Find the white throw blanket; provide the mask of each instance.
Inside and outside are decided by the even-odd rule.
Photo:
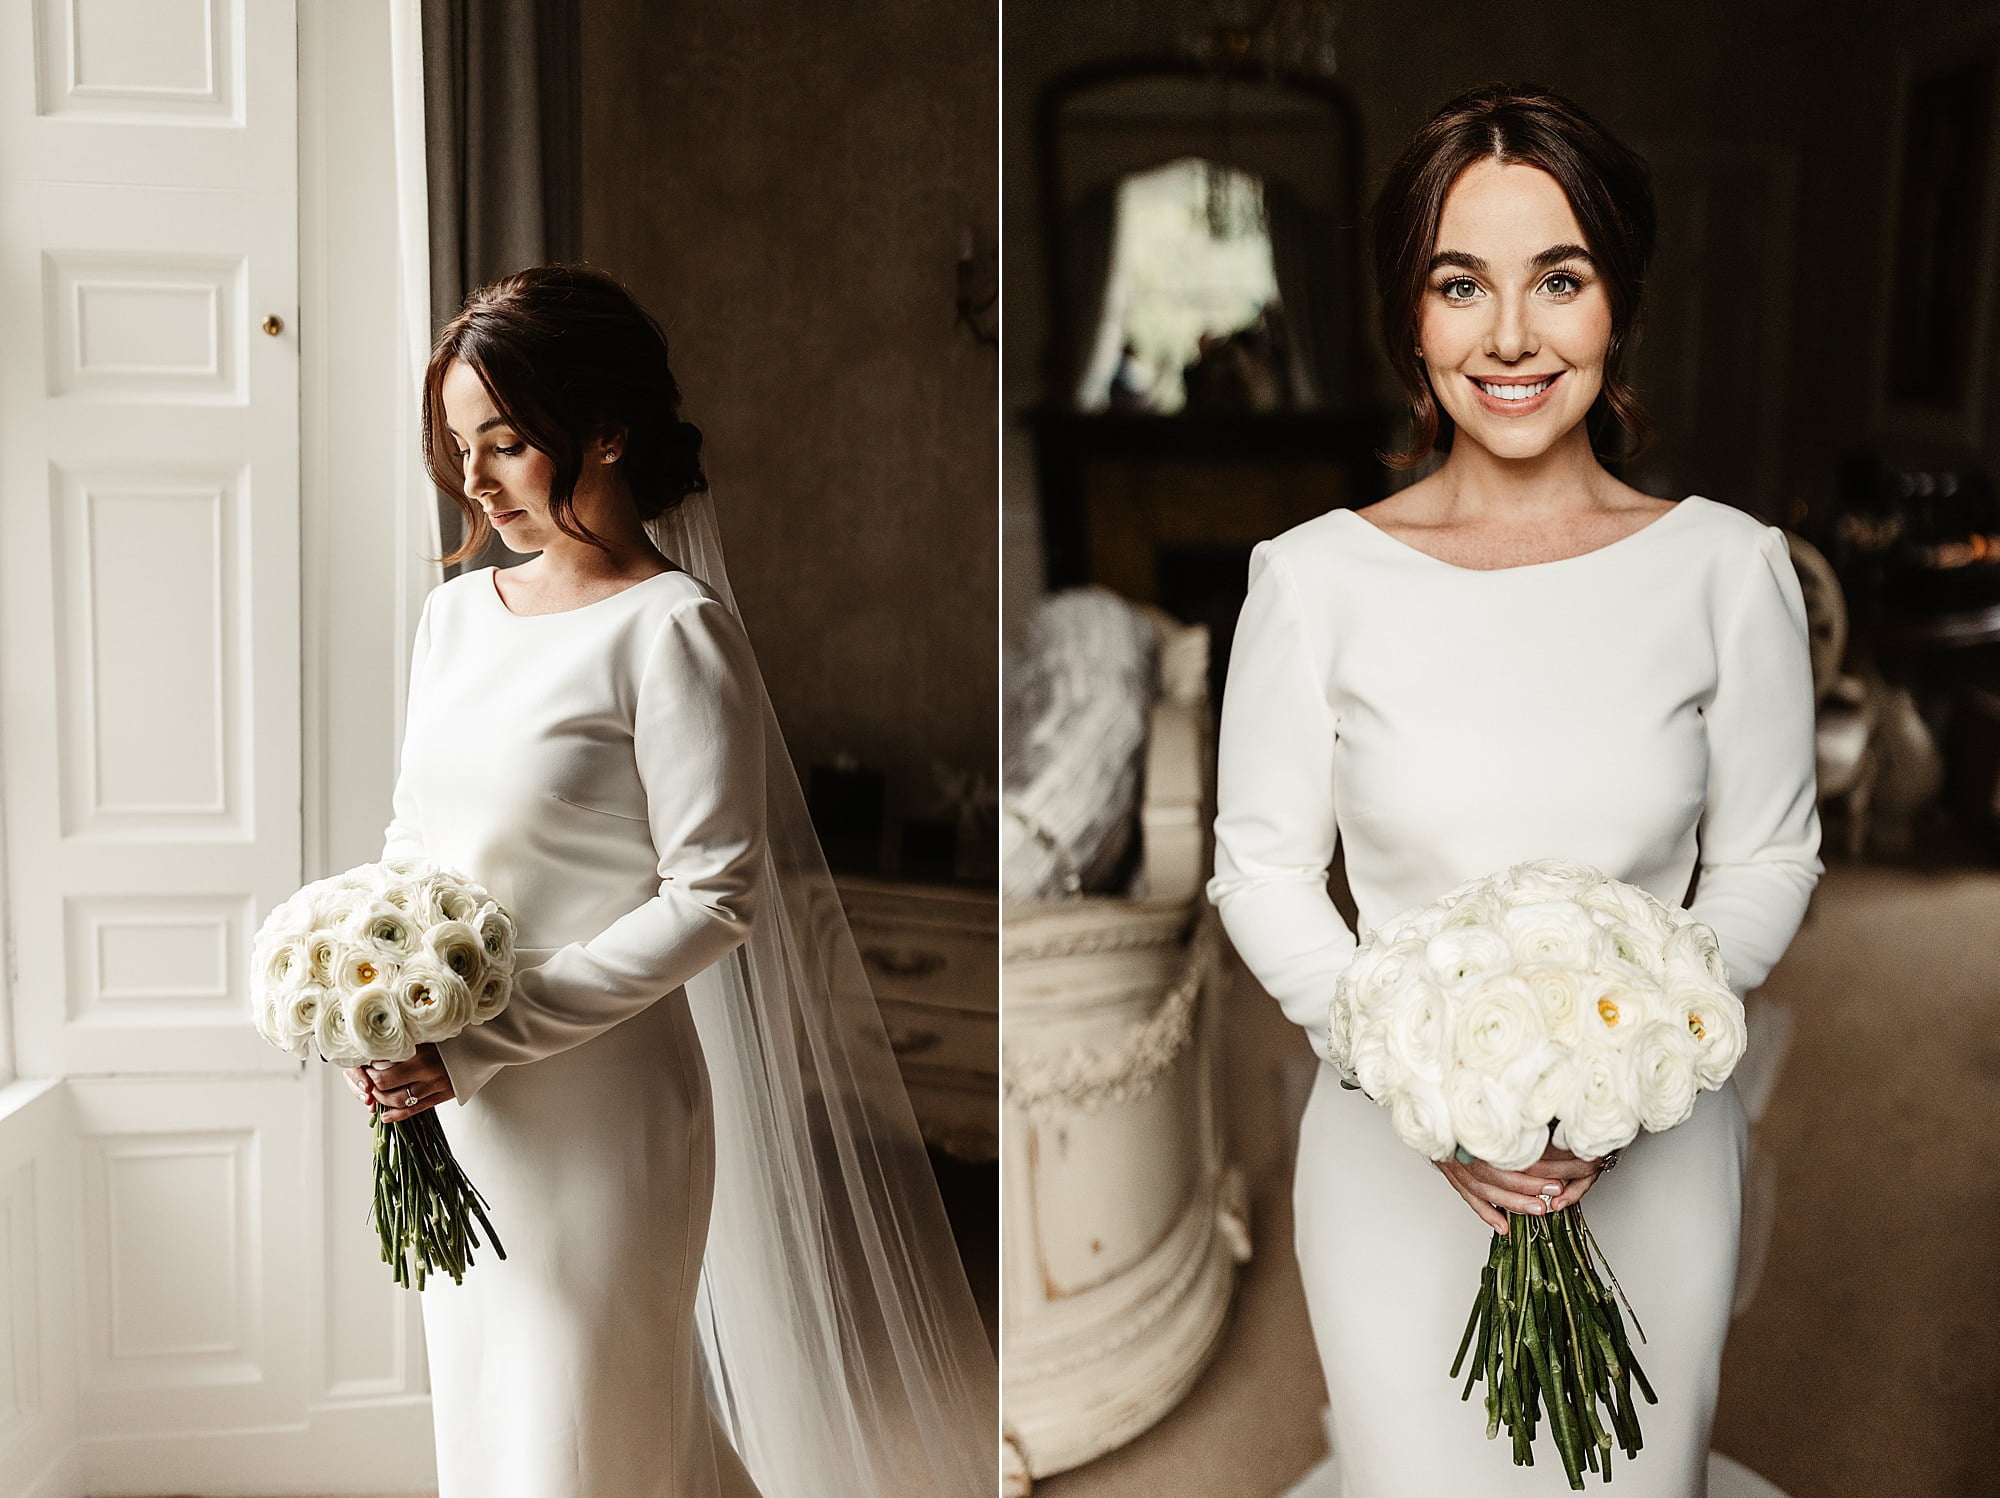
[[[1152,625],[1136,607],[1099,586],[1052,594],[1039,605],[1019,654],[1007,662],[1001,846],[1002,892],[1007,901],[1038,901],[1117,888],[1132,848],[1150,712],[1157,690],[1157,639]]]

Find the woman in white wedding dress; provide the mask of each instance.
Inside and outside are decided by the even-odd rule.
[[[1357,944],[1325,888],[1337,838],[1363,930],[1474,877],[1542,855],[1580,859],[1680,905],[1714,927],[1738,994],[1760,983],[1791,941],[1819,873],[1811,690],[1803,602],[1781,532],[1700,495],[1665,503],[1619,482],[1598,457],[1646,430],[1623,370],[1655,227],[1646,166],[1566,99],[1494,86],[1454,98],[1422,128],[1390,172],[1376,206],[1376,256],[1385,345],[1411,399],[1415,434],[1400,467],[1449,442],[1437,471],[1363,511],[1334,510],[1256,548],[1222,708],[1213,900],[1240,955],[1322,1054],[1333,984]],[[1746,1122],[1733,1084],[1705,1095],[1682,1127],[1637,1139],[1616,1163],[1551,1152],[1526,1173],[1425,1159],[1396,1138],[1386,1114],[1322,1065],[1300,1130],[1295,1187],[1297,1252],[1328,1393],[1345,1498],[1480,1498],[1568,1491],[1546,1430],[1533,1467],[1517,1468],[1448,1372],[1491,1240],[1508,1213],[1555,1211],[1588,1197],[1588,1218],[1648,1337],[1638,1354],[1660,1402],[1639,1407],[1645,1448],[1614,1475],[1626,1498],[1703,1498],[1719,1366],[1734,1291]]]
[[[425,439],[432,478],[466,510],[470,537],[452,561],[476,554],[494,528],[528,563],[463,572],[430,592],[416,631],[402,761],[382,857],[424,857],[483,881],[518,923],[516,991],[504,1013],[406,1061],[347,1073],[354,1094],[394,1122],[435,1106],[457,1158],[486,1199],[507,1256],[481,1250],[460,1285],[435,1276],[422,1292],[441,1498],[866,1498],[885,1491],[982,1496],[991,1465],[989,1362],[891,1059],[840,919],[718,559],[694,427],[683,420],[661,330],[614,281],[576,266],[528,270],[478,291],[440,336],[425,384]]]

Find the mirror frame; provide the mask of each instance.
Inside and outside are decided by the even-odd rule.
[[[1348,89],[1336,79],[1241,60],[1212,62],[1170,53],[1101,59],[1064,70],[1045,83],[1037,99],[1034,121],[1034,144],[1047,316],[1046,335],[1041,353],[1042,403],[1048,409],[1068,408],[1060,393],[1081,336],[1063,268],[1064,233],[1061,111],[1080,96],[1112,83],[1151,78],[1236,81],[1292,90],[1329,109],[1339,122],[1337,152],[1342,178],[1332,195],[1338,226],[1358,229],[1364,160],[1360,113]],[[1344,294],[1358,314],[1363,307],[1362,257],[1359,245],[1350,260]]]

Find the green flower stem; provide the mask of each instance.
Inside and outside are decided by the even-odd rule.
[[[1482,1270],[1482,1292],[1476,1298],[1463,1335],[1450,1370],[1452,1377],[1456,1378],[1476,1337],[1485,1324],[1486,1291],[1490,1284],[1491,1274],[1489,1258],[1489,1268]]]
[[[1510,1214],[1508,1233],[1494,1235],[1475,1299],[1450,1370],[1455,1382],[1466,1368],[1461,1398],[1470,1401],[1474,1385],[1484,1379],[1488,1437],[1496,1438],[1505,1425],[1516,1465],[1533,1465],[1533,1444],[1544,1412],[1571,1490],[1582,1491],[1586,1470],[1611,1481],[1614,1444],[1630,1459],[1643,1447],[1631,1386],[1649,1402],[1658,1401],[1631,1351],[1624,1320],[1628,1315],[1643,1341],[1643,1332],[1579,1208],[1571,1207],[1550,1217]]]
[[[1596,1452],[1610,1450],[1612,1443],[1597,1413],[1596,1401],[1584,1395],[1583,1390],[1596,1388],[1610,1372],[1599,1355],[1597,1344],[1586,1337],[1578,1316],[1589,1317],[1589,1307],[1581,1287],[1576,1285],[1559,1245],[1561,1240],[1555,1238],[1548,1247],[1549,1262],[1561,1288],[1563,1307],[1562,1337],[1570,1352],[1572,1376],[1576,1379],[1578,1406],[1588,1432],[1590,1466],[1596,1470]]]
[[[506,1253],[486,1213],[487,1204],[457,1164],[433,1109],[397,1123],[384,1123],[379,1103],[371,1109],[373,1136],[373,1218],[384,1259],[400,1286],[422,1289],[429,1274],[443,1271],[460,1283],[482,1241],[470,1225],[475,1217],[496,1255],[504,1260]]]

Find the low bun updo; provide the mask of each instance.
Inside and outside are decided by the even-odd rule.
[[[581,265],[535,266],[496,280],[473,292],[436,339],[424,379],[422,427],[424,460],[431,479],[465,515],[467,538],[442,561],[450,565],[481,554],[492,531],[482,508],[464,494],[462,472],[447,434],[441,387],[450,365],[461,360],[475,372],[499,412],[528,443],[551,461],[550,518],[571,537],[601,547],[606,544],[574,515],[574,497],[588,445],[595,437],[624,434],[617,468],[643,521],[657,518],[708,487],[701,463],[701,431],[680,416],[681,392],[669,365],[667,342],[659,324],[610,276]]]

